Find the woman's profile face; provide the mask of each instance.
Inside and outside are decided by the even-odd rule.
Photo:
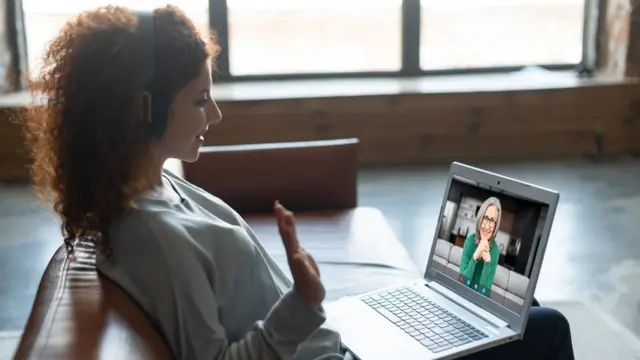
[[[159,145],[162,155],[167,158],[176,158],[189,163],[198,159],[200,148],[204,142],[204,135],[208,130],[210,125],[215,125],[221,121],[222,115],[217,105],[210,95],[212,85],[211,71],[207,60],[202,65],[199,75],[185,86],[175,97],[170,109],[167,127]]]
[[[489,205],[486,210],[485,214],[483,216],[481,224],[481,239],[490,239],[493,235],[497,221],[498,214],[497,209],[495,205]]]

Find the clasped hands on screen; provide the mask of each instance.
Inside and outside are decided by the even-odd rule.
[[[490,250],[489,241],[485,239],[481,239],[473,255],[473,257],[475,261],[479,261],[480,257],[485,262],[489,262],[491,261]]]

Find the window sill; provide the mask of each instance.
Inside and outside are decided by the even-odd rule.
[[[469,93],[478,92],[501,92],[534,90],[567,89],[594,86],[617,85],[623,83],[635,83],[634,79],[600,76],[592,78],[581,78],[573,71],[548,71],[535,68],[527,70],[508,73],[490,74],[425,76],[408,78],[396,77],[386,78],[287,80],[252,81],[233,83],[215,84],[212,90],[214,98],[221,102],[318,98],[388,95],[415,94]],[[0,108],[24,107],[32,101],[29,92],[24,91],[15,93],[0,95]]]
[[[534,90],[555,89],[565,89],[598,85],[613,85],[633,81],[616,77],[580,78],[575,71],[551,71],[532,69],[518,72],[489,74],[426,76],[407,78],[396,77],[390,78],[332,79],[264,81],[229,83],[214,85],[213,94],[218,101],[240,101],[338,97],[413,94],[432,94]]]

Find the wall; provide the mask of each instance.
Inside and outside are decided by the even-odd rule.
[[[24,34],[19,30],[19,26],[22,22],[22,0],[0,0],[0,93],[12,92],[21,89],[25,83],[26,71],[26,58],[22,56],[24,47]]]
[[[210,132],[206,140],[206,145],[216,145],[343,138],[356,137],[360,139],[359,160],[362,165],[413,164],[443,163],[455,160],[462,161],[543,159],[626,153],[640,151],[640,107],[636,105],[640,99],[640,88],[633,82],[614,82],[555,89],[494,91],[467,93],[405,94],[366,96],[242,101],[220,101],[219,105],[224,115],[224,120]],[[24,156],[20,127],[8,120],[9,110],[0,111],[0,179],[27,177],[26,166],[28,162]]]
[[[551,158],[622,153],[639,150],[640,127],[634,103],[640,96],[637,85],[619,83],[614,85],[589,86],[566,89],[439,94],[412,94],[313,99],[232,102],[219,104],[225,118],[208,141],[213,143],[225,144],[355,137],[360,139],[360,162],[367,165],[402,164],[418,164],[452,161],[547,159]]]
[[[0,180],[20,180],[28,177],[28,159],[24,145],[24,141],[22,132],[22,128],[16,121],[19,112],[14,109],[0,108]]]
[[[440,220],[438,237],[442,239],[450,239],[452,233],[453,227],[456,223],[458,207],[458,203],[451,201],[447,201],[443,213],[442,217]]]
[[[635,77],[640,76],[640,42],[630,40],[640,38],[640,1],[636,0],[601,0],[602,5],[599,7],[602,12],[602,19],[600,31],[597,37],[598,57],[598,70],[600,74],[612,75],[623,77]]]
[[[630,25],[630,0],[607,0],[606,5],[601,7],[604,12],[599,39],[599,51],[598,55],[599,69],[600,73],[609,75],[620,76],[624,76],[627,70],[627,60]]]
[[[530,275],[526,273],[529,260],[529,256],[533,248],[534,240],[536,235],[536,229],[538,226],[538,221],[540,216],[541,206],[532,204],[531,205],[519,210],[516,214],[513,230],[511,234],[514,239],[521,238],[521,243],[520,248],[515,265],[515,271],[521,274]]]

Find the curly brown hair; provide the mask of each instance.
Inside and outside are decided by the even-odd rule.
[[[115,217],[132,206],[132,198],[148,186],[134,171],[141,163],[152,140],[150,124],[140,117],[140,95],[143,89],[143,75],[137,62],[142,56],[136,31],[137,17],[133,11],[124,7],[106,6],[80,14],[66,23],[44,53],[40,73],[32,82],[31,90],[38,100],[27,110],[26,127],[27,146],[32,157],[32,176],[38,194],[51,203],[62,220],[61,229],[67,249],[72,253],[76,239],[85,238],[98,242],[103,250],[109,250],[108,230]],[[216,55],[218,48],[213,35],[200,32],[181,10],[173,6],[154,9],[154,62],[157,84],[164,93],[175,95],[199,74],[202,64]]]

